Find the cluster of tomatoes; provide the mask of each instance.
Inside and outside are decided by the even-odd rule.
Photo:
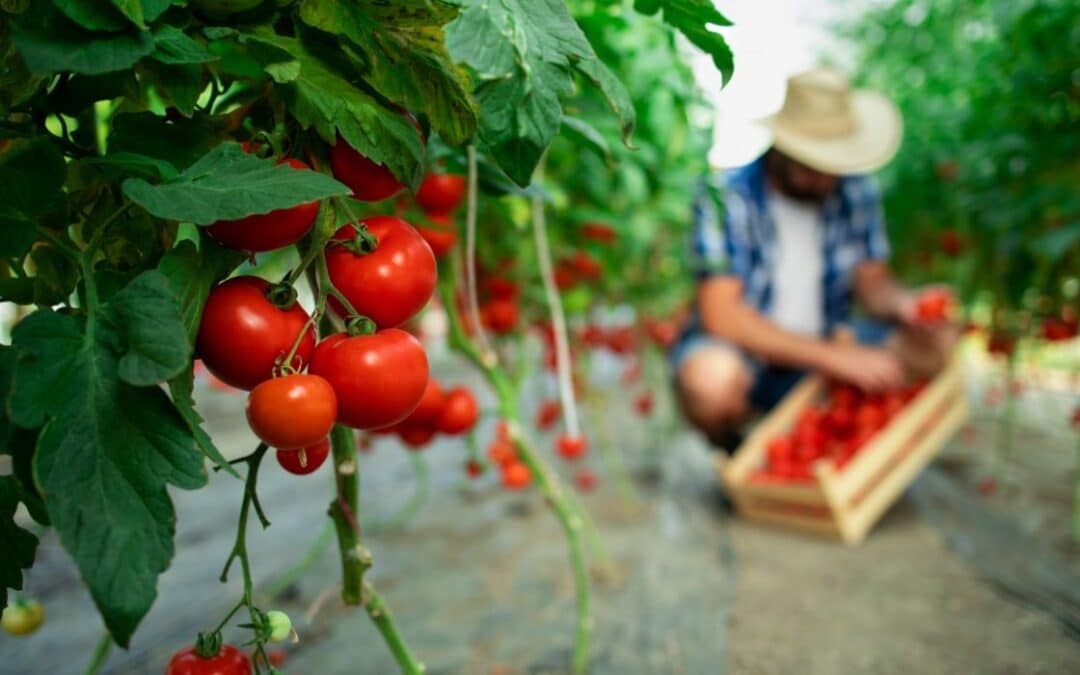
[[[495,437],[487,448],[487,455],[493,466],[497,467],[503,487],[509,490],[521,490],[531,484],[533,476],[531,469],[520,459],[514,442],[510,435],[508,426],[505,421],[499,420],[496,425],[496,432]],[[478,462],[474,460],[466,465],[466,472],[471,476],[479,475],[482,470]]]
[[[906,405],[922,391],[926,383],[919,383],[903,389],[882,394],[866,394],[847,384],[835,384],[831,386],[827,399],[823,404],[808,407],[802,411],[790,433],[772,439],[767,443],[765,464],[751,479],[758,482],[800,482],[813,480],[813,465],[820,460],[830,461],[838,469],[843,469],[862,448]]]
[[[396,424],[372,431],[381,434],[395,433],[407,447],[418,450],[427,446],[438,433],[454,436],[466,433],[474,428],[480,416],[479,406],[476,398],[472,391],[465,387],[459,386],[444,389],[436,379],[430,378],[418,405],[408,416]]]
[[[369,431],[399,424],[414,412],[430,388],[427,355],[416,337],[399,328],[429,302],[437,281],[437,266],[432,248],[418,230],[400,217],[374,216],[338,229],[323,250],[328,277],[335,291],[327,298],[329,308],[346,322],[347,330],[317,340],[314,322],[288,283],[274,284],[253,275],[229,278],[211,291],[205,305],[196,341],[197,352],[208,370],[224,383],[249,392],[247,416],[252,429],[262,441],[278,449],[277,458],[284,469],[301,474],[317,470],[329,453],[328,433],[335,423]],[[312,229],[319,204],[306,204],[212,225],[208,233],[224,245],[248,252],[268,251],[297,243]],[[349,187],[357,199],[378,202],[398,194],[404,188],[386,168],[365,157],[340,140],[329,150],[333,176]],[[470,392],[453,390],[448,397],[454,406],[447,422],[426,420],[402,433],[416,444],[422,429],[472,427],[476,404]],[[428,176],[417,198],[434,209],[453,209],[461,199],[461,189],[446,191],[442,177]],[[311,170],[302,161],[290,158],[281,160],[296,170]]]

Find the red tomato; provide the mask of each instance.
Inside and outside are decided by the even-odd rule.
[[[403,424],[398,427],[398,435],[402,442],[407,446],[414,449],[419,449],[428,445],[434,437],[436,432],[434,428],[425,426],[416,426]]]
[[[596,487],[597,481],[596,475],[590,470],[586,468],[582,468],[574,475],[574,483],[578,490],[584,492],[590,492]]]
[[[851,385],[837,383],[832,386],[831,394],[832,404],[835,408],[851,409],[855,408],[860,398],[860,393],[856,388]]]
[[[251,215],[237,220],[220,221],[207,228],[207,233],[225,246],[243,251],[258,252],[273,250],[293,244],[305,236],[314,224],[319,208],[319,202],[315,201],[296,206],[272,211],[268,213]],[[300,159],[288,158],[280,160],[277,164],[286,163],[295,170],[311,171],[310,167]]]
[[[868,401],[862,404],[856,411],[855,423],[858,430],[863,431],[877,431],[887,423],[887,415],[885,409],[879,404]]]
[[[256,436],[269,445],[284,450],[291,450],[314,445],[327,436],[333,426],[337,413],[337,404],[335,392],[328,381],[316,375],[304,374],[294,374],[268,380],[255,387],[249,395],[247,406],[247,419]]]
[[[599,278],[602,274],[603,270],[601,264],[585,251],[578,251],[568,261],[578,278],[583,279],[590,280]]]
[[[469,389],[460,386],[449,389],[446,393],[442,410],[435,427],[441,432],[452,435],[465,433],[475,426],[479,418],[479,407],[475,397]]]
[[[498,275],[493,275],[485,279],[484,284],[487,293],[493,298],[501,300],[515,300],[519,291],[518,284],[511,280]]]
[[[580,458],[586,454],[588,448],[587,439],[583,436],[570,437],[564,434],[559,436],[556,441],[556,448],[559,455],[563,458],[570,461],[574,461]]]
[[[511,441],[508,424],[505,420],[501,419],[496,421],[495,428],[496,438],[502,440]]]
[[[532,479],[532,475],[528,466],[518,460],[501,466],[501,479],[504,487],[510,490],[519,490],[528,486]]]
[[[606,244],[613,243],[617,238],[616,230],[611,226],[606,224],[594,222],[581,224],[580,232],[583,239],[594,242]]]
[[[176,653],[170,660],[167,666],[166,675],[251,675],[251,664],[247,655],[232,645],[224,644],[217,655],[211,658],[204,658],[195,653],[195,647],[191,646],[185,648]]]
[[[431,248],[434,255],[438,258],[443,257],[452,251],[457,239],[457,234],[451,217],[447,215],[428,213],[426,218],[440,227],[416,227],[417,230]]]
[[[429,377],[428,361],[420,342],[412,335],[399,329],[387,329],[372,334],[351,337],[344,333],[332,335],[322,340],[315,349],[308,372],[324,377],[334,389],[338,400],[338,421],[348,426],[363,429],[375,429],[400,422],[416,408],[424,393]]]
[[[478,478],[480,476],[484,473],[484,467],[482,463],[475,459],[468,459],[465,464],[465,472],[468,477],[472,479]]]
[[[946,256],[953,257],[958,257],[963,250],[964,246],[963,240],[955,230],[947,230],[941,233],[940,240],[940,249]]]
[[[1077,325],[1062,319],[1052,317],[1044,319],[1041,331],[1044,339],[1052,342],[1069,340],[1077,336]]]
[[[932,323],[947,320],[953,297],[947,290],[939,288],[930,288],[922,291],[916,299],[915,314],[918,321]]]
[[[632,327],[621,327],[613,329],[606,334],[606,346],[613,352],[620,355],[625,355],[634,351],[636,344],[635,336]]]
[[[559,401],[552,399],[542,401],[536,413],[535,425],[541,430],[549,430],[557,421],[561,412],[561,405]]]
[[[420,234],[404,220],[391,216],[374,216],[361,221],[359,230],[350,224],[339,229],[325,252],[330,280],[360,314],[371,318],[380,329],[397,327],[419,312],[431,298],[437,279],[437,268],[433,252]],[[341,304],[331,296],[330,303],[338,314],[346,314]]]
[[[487,454],[492,463],[501,467],[518,461],[516,449],[510,441],[504,439],[496,438],[489,445],[487,449]]]
[[[400,424],[404,427],[433,427],[439,420],[442,413],[446,399],[444,392],[438,382],[433,378],[429,378],[421,399],[415,410]]]
[[[654,401],[651,393],[646,392],[639,395],[634,402],[634,407],[638,415],[644,417],[651,415],[654,405]]]
[[[516,301],[512,300],[493,299],[486,303],[483,309],[483,317],[488,328],[498,334],[504,334],[512,332],[517,323],[519,316],[519,309]]]
[[[339,136],[336,143],[330,148],[330,162],[334,177],[351,189],[355,198],[369,202],[378,202],[389,198],[401,191],[404,187],[387,167],[381,164],[377,164],[352,148]]]
[[[226,384],[247,390],[272,377],[275,366],[287,355],[297,337],[307,328],[292,364],[293,368],[302,368],[312,354],[315,344],[315,334],[305,310],[295,301],[285,309],[275,306],[266,296],[271,287],[267,281],[253,276],[239,276],[221,283],[211,291],[204,308],[196,341],[196,348],[207,369]]]
[[[790,461],[794,453],[794,447],[790,437],[783,436],[771,439],[766,446],[766,452],[769,465],[774,467],[778,464]]]
[[[1004,332],[994,331],[990,335],[987,347],[988,352],[993,355],[1011,356],[1015,348],[1015,339],[1010,335]]]
[[[833,434],[837,436],[845,436],[852,431],[855,423],[855,414],[852,408],[848,407],[838,407],[831,408],[828,414],[828,425]]]
[[[426,211],[436,213],[449,213],[459,206],[465,195],[466,189],[466,178],[462,175],[429,173],[422,182],[416,194],[416,202]]]
[[[572,267],[568,264],[564,262],[560,262],[555,265],[553,272],[554,281],[555,285],[558,290],[567,290],[573,287],[577,282],[577,276]]]
[[[331,449],[329,438],[325,438],[315,444],[301,449],[286,450],[278,449],[276,453],[276,459],[281,467],[292,474],[301,475],[309,474],[317,470],[326,461]]]
[[[1080,430],[1080,404],[1074,410],[1071,421],[1072,427],[1077,430]]]

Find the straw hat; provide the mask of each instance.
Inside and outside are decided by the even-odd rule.
[[[848,78],[838,70],[826,67],[820,67],[789,77],[784,103],[780,111],[764,121],[773,134],[773,145],[782,152],[818,171],[836,175],[842,175],[871,172],[886,164],[898,149],[902,135],[902,120],[896,106],[884,95],[865,90],[852,90]]]

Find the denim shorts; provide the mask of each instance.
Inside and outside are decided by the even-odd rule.
[[[756,410],[767,411],[774,407],[806,373],[806,370],[768,364],[757,359],[728,341],[701,331],[691,329],[683,332],[668,354],[669,363],[674,374],[684,361],[694,350],[704,346],[723,346],[738,352],[751,373],[753,380],[749,396],[750,403]],[[851,320],[849,325],[858,343],[869,345],[882,345],[893,331],[890,324],[865,318]]]

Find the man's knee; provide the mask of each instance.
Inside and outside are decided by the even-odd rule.
[[[691,422],[700,427],[713,427],[737,421],[745,415],[748,409],[748,394],[751,384],[751,376],[747,367],[737,352],[731,348],[717,346],[700,348],[691,353],[680,366],[677,375],[680,398],[684,411]]]

